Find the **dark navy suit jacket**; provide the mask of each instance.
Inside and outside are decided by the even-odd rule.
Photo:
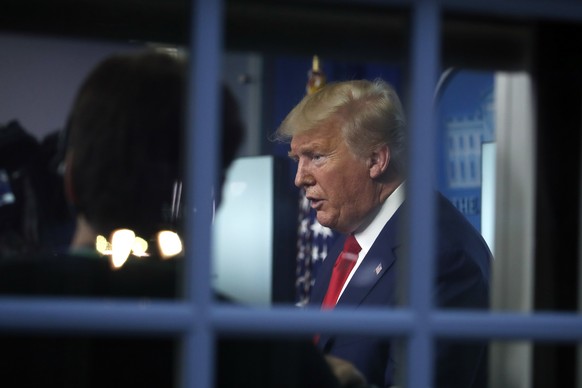
[[[436,218],[436,252],[434,303],[440,308],[465,308],[486,309],[489,305],[489,284],[491,253],[480,234],[450,202],[441,195],[437,193]],[[336,308],[381,307],[402,306],[399,296],[406,277],[398,272],[405,263],[405,241],[401,233],[403,228],[398,226],[404,221],[405,202],[386,224],[347,286],[339,300]],[[389,386],[401,383],[394,378],[400,373],[396,342],[388,339],[361,335],[327,335],[322,332],[318,346],[325,352],[351,361],[366,377],[369,383],[379,386]],[[436,345],[434,387],[485,387],[487,354],[485,343],[440,341]],[[310,307],[320,307],[331,277],[333,265],[343,246],[344,239],[340,238],[328,254],[328,259],[324,261],[317,275],[310,302]]]

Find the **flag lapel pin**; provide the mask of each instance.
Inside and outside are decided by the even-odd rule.
[[[375,274],[378,275],[379,275],[379,274],[382,270],[382,264],[380,263],[375,269]]]

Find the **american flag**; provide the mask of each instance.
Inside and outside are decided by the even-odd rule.
[[[315,216],[315,212],[309,207],[309,201],[302,190],[300,195],[299,204],[298,233],[297,249],[298,247],[296,274],[296,299],[298,307],[306,305],[309,301],[310,292],[313,285],[319,268],[322,262],[326,257],[330,246],[334,240],[334,234],[332,230],[321,225],[317,220]]]
[[[334,234],[332,230],[319,224],[315,216],[315,212],[309,207],[309,201],[305,195],[305,191],[301,189],[299,203],[298,233],[296,267],[296,301],[298,306],[303,306],[308,303],[311,290],[321,262],[326,258],[329,247],[334,241]],[[312,94],[326,84],[326,77],[320,66],[319,58],[314,55],[311,68],[308,72],[308,78],[306,86],[306,94]]]

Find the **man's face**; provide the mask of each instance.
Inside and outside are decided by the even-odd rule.
[[[344,140],[337,120],[331,119],[313,130],[295,135],[292,139],[289,156],[298,163],[295,183],[297,187],[304,188],[312,208],[316,210],[317,219],[321,225],[326,226],[344,233],[351,233],[361,224],[364,219],[378,203],[378,195],[377,188],[370,176],[367,160],[357,156],[349,149],[347,144]]]

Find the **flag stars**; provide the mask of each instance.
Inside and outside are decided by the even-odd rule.
[[[319,254],[319,250],[317,245],[314,245],[312,248],[312,257],[313,261],[316,261],[320,259]]]
[[[305,218],[306,219],[301,220],[300,227],[300,232],[302,235],[308,233],[309,225],[309,219]],[[313,227],[312,228],[313,230]]]
[[[316,238],[321,235],[322,238],[325,239],[330,237],[334,234],[333,233],[329,228],[323,226],[317,221],[316,221],[311,225],[311,229],[313,233],[314,238]]]
[[[297,233],[296,278],[296,286],[298,305],[301,305],[309,300],[309,295],[315,280],[314,274],[328,254],[328,245],[333,242],[334,234],[332,230],[319,224],[316,219],[316,214],[310,206],[310,202],[306,197],[303,191],[298,202],[299,211],[298,216]]]

